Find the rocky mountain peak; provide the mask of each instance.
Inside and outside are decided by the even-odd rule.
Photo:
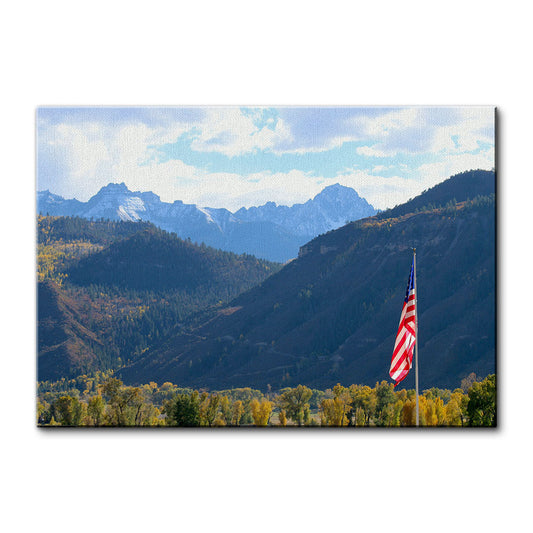
[[[108,195],[111,194],[120,194],[131,193],[131,192],[123,181],[120,183],[110,183],[107,185],[102,187],[98,192],[96,196],[104,194]]]

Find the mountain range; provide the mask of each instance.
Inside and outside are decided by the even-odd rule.
[[[420,383],[421,389],[430,387],[455,388],[471,371],[483,376],[495,372],[495,176],[493,172],[472,171],[451,178],[452,182],[438,185],[397,209],[355,222],[316,238],[302,247],[298,258],[254,288],[238,297],[203,323],[187,331],[177,331],[145,353],[141,358],[120,370],[120,377],[129,384],[165,380],[193,387],[223,388],[250,386],[259,388],[293,386],[300,383],[319,388],[332,387],[336,382],[372,385],[388,376],[388,369],[414,248],[417,252],[418,276]],[[404,385],[413,388],[413,376],[409,375]]]
[[[152,192],[131,192],[124,183],[110,183],[85,203],[74,199],[65,199],[46,190],[37,193],[37,210],[39,214],[58,216],[77,216],[86,218],[131,221],[147,221],[184,239],[240,254],[246,253],[272,261],[285,262],[296,257],[301,246],[318,235],[339,227],[347,222],[374,215],[377,211],[353,189],[336,184],[324,188],[318,195],[304,203],[291,206],[276,205],[273,201],[258,207],[242,208],[233,213],[223,208],[200,207],[193,204],[186,204],[179,200],[169,203],[161,201],[160,197]]]
[[[496,229],[495,172],[477,170],[458,174],[401,205],[319,235],[301,246],[297,258],[282,266],[247,255],[237,255],[189,242],[145,222],[92,220],[81,217],[38,217],[39,269],[38,317],[39,379],[59,379],[110,368],[127,384],[172,382],[180,386],[218,390],[234,387],[251,387],[265,390],[300,384],[323,389],[339,383],[372,385],[386,378],[413,254],[416,247],[419,333],[420,389],[435,387],[454,389],[472,372],[484,377],[496,370]],[[414,388],[412,372],[401,385]],[[257,211],[273,209],[268,203]]]

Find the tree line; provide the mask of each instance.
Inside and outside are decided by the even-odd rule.
[[[344,427],[402,427],[415,425],[416,409],[415,390],[395,390],[391,383],[383,381],[372,387],[365,385],[336,386],[322,391],[302,385],[284,388],[277,392],[270,390],[264,393],[256,389],[242,388],[211,392],[181,388],[169,382],[159,386],[153,382],[139,386],[126,386],[110,371],[52,382],[40,382],[38,387],[37,422],[39,426],[101,426],[116,427],[135,426],[172,427],[315,426]],[[472,374],[462,381],[461,386],[453,391],[435,388],[425,390],[419,397],[420,426],[496,426],[496,385],[495,374],[481,380]]]
[[[47,283],[59,294],[75,302],[75,319],[94,334],[86,340],[93,357],[86,357],[90,371],[117,369],[130,362],[187,320],[189,324],[194,324],[194,317],[211,308],[219,308],[249,288],[261,282],[280,269],[281,265],[256,258],[246,254],[239,255],[192,243],[157,228],[152,223],[103,220],[90,220],[79,217],[55,217],[38,215],[37,220],[37,280],[40,285]],[[88,370],[78,365],[69,377]],[[39,352],[46,352],[49,346],[43,345],[39,336]],[[65,318],[56,313],[53,317],[60,325]]]

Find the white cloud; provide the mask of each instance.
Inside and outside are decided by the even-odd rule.
[[[383,209],[401,203],[418,194],[428,186],[423,182],[419,183],[415,180],[398,176],[387,178],[362,171],[353,170],[328,178],[296,170],[283,173],[264,172],[243,177],[233,174],[205,174],[202,180],[202,193],[198,200],[191,200],[203,205],[226,207],[233,211],[243,206],[247,207],[261,205],[271,200],[280,205],[291,205],[305,202],[319,193],[327,186],[337,183],[353,188],[376,208]],[[182,196],[187,197],[194,192],[192,187],[182,187]]]
[[[376,208],[385,209],[401,204],[418,195],[425,190],[438,184],[452,176],[466,170],[475,169],[491,170],[494,166],[494,150],[490,149],[476,154],[465,153],[450,155],[441,161],[420,165],[414,172],[410,172],[403,166],[398,167],[406,174],[389,177],[385,177],[360,170],[349,170],[337,176],[334,180],[342,184],[353,188],[370,203]],[[383,166],[373,168],[373,173],[387,169]]]
[[[244,176],[233,172],[212,172],[189,165],[180,160],[161,160],[158,146],[176,141],[184,132],[189,132],[196,150],[217,151],[233,157],[256,150],[274,150],[281,141],[290,146],[291,134],[288,124],[278,117],[273,130],[265,126],[271,118],[236,108],[207,108],[204,119],[191,123],[178,122],[159,126],[151,126],[140,121],[125,123],[115,126],[99,122],[39,124],[39,157],[46,160],[46,175],[38,189],[48,188],[60,195],[86,200],[109,182],[124,181],[131,190],[153,191],[165,201],[171,202],[177,199],[206,206],[225,207],[233,210],[243,206],[259,205],[269,201],[287,205],[307,201],[326,186],[337,182],[352,187],[376,207],[383,209],[401,203],[454,174],[472,168],[492,168],[494,164],[494,148],[479,152],[480,142],[493,143],[493,111],[489,108],[466,108],[447,115],[427,113],[423,108],[407,109],[387,113],[379,117],[358,119],[369,134],[382,136],[382,142],[369,138],[369,144],[356,149],[359,155],[380,159],[401,150],[399,140],[407,130],[411,135],[407,142],[424,133],[433,153],[441,159],[415,168],[394,164],[400,175],[385,178],[379,174],[391,170],[390,160],[362,169],[341,171],[337,176],[324,178],[318,169],[311,173],[296,169],[280,172],[264,171]],[[341,145],[349,137],[335,136],[328,139],[329,145]],[[429,121],[432,127],[411,127]],[[313,150],[301,148],[302,153]]]
[[[353,170],[345,173],[336,177],[334,181],[354,189],[372,205],[378,209],[385,209],[402,203],[417,195],[427,187],[417,181],[404,176],[399,176],[385,177],[368,173],[364,171],[357,171]]]
[[[157,159],[157,150],[151,147],[173,142],[185,131],[185,126],[178,123],[166,128],[151,128],[143,123],[125,124],[116,128],[96,123],[43,125],[39,133],[39,157],[45,159],[48,166],[46,172],[48,181],[53,180],[53,186],[48,183],[38,184],[39,190],[47,187],[59,194],[71,197],[74,190],[77,199],[86,200],[111,181],[123,181],[130,187],[137,187],[141,190],[148,190],[153,182],[160,182],[165,177],[164,167],[159,167],[160,172],[147,172],[145,167],[155,169],[154,165],[149,163],[153,158]],[[142,175],[149,181],[142,182]]]
[[[258,114],[253,112],[243,113],[239,108],[208,108],[204,120],[195,126],[198,132],[194,137],[190,147],[194,150],[205,152],[219,152],[231,157],[240,155],[258,150],[265,150],[272,149],[276,143],[292,139],[287,125],[279,118],[273,129],[265,125],[261,127],[257,125]]]
[[[175,159],[161,161],[158,157],[157,146],[180,135],[184,129],[178,126],[171,132],[152,128],[142,123],[124,125],[115,129],[106,128],[102,123],[74,125],[61,124],[52,126],[42,132],[38,142],[48,150],[57,169],[65,169],[54,181],[53,192],[71,197],[70,191],[76,191],[76,197],[81,200],[87,200],[109,182],[124,182],[130,190],[152,191],[168,202],[179,199],[187,203],[196,203],[203,206],[224,207],[235,210],[243,206],[259,205],[271,201],[287,205],[308,200],[323,188],[318,182],[320,178],[312,179],[310,174],[299,170],[275,173],[266,171],[244,176],[229,172],[209,172]],[[247,148],[259,145],[265,146],[271,143],[267,132],[243,121],[236,128],[248,127],[247,132],[253,132]],[[215,134],[215,128],[205,129],[205,138]],[[240,114],[235,114],[236,119],[240,120]]]
[[[358,117],[355,121],[356,126],[361,129],[364,136],[372,138],[384,138],[392,132],[413,127],[420,122],[420,108],[412,107],[408,108],[403,108],[390,111],[379,116],[371,117]]]
[[[66,124],[61,124],[56,127],[47,144],[48,151],[53,151],[61,155],[65,165],[74,179],[82,178],[97,171],[101,164],[112,159],[105,143],[95,135],[95,125],[92,124],[88,125],[87,132]]]
[[[417,107],[394,110],[378,116],[370,117],[366,116],[354,118],[354,125],[362,131],[364,138],[373,144],[357,148],[357,154],[369,157],[392,157],[400,153],[414,154],[425,153],[455,154],[475,151],[480,147],[480,143],[494,144],[494,108],[485,106],[476,107]]]
[[[457,120],[450,124],[443,125],[434,129],[432,143],[429,149],[434,153],[441,152],[453,154],[472,152],[478,149],[481,143],[494,144],[494,132],[495,128],[494,119],[494,109],[490,107],[466,107],[457,109]]]
[[[451,155],[439,162],[429,163],[421,165],[417,170],[420,177],[429,187],[441,182],[451,176],[466,170],[476,169],[491,170],[495,165],[493,148],[476,154],[466,153]]]
[[[311,153],[317,153],[326,152],[333,149],[341,147],[345,143],[359,140],[359,136],[337,136],[326,139],[322,139],[322,142],[314,145],[309,145],[297,147],[295,148],[285,144],[277,145],[273,145],[272,152],[278,155],[287,154],[292,154],[303,155]],[[280,137],[276,139],[277,143],[287,140],[284,138]],[[288,126],[284,125],[288,133],[289,131]]]
[[[369,157],[388,157],[390,154],[382,150],[376,148],[372,146],[360,146],[362,147],[357,147],[356,152],[357,154]]]
[[[222,207],[235,211],[241,207],[247,207],[261,205],[269,201],[273,201],[281,205],[290,205],[303,202],[316,195],[324,188],[325,184],[320,184],[321,178],[299,170],[274,173],[266,171],[245,176],[233,173],[209,173],[195,168],[186,179],[175,180],[174,198],[179,198],[188,203],[195,203],[201,206]]]

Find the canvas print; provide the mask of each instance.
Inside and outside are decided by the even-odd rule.
[[[261,106],[41,107],[36,110],[37,150],[37,426],[81,427],[336,428],[346,431],[382,427],[496,427],[496,220],[495,108],[486,106],[451,107]]]

